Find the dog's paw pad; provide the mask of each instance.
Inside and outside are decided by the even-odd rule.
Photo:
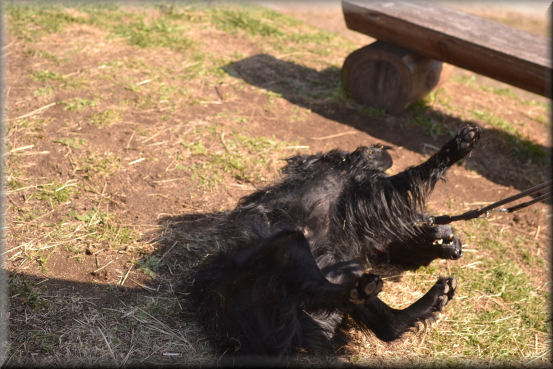
[[[468,125],[460,130],[456,136],[443,147],[443,152],[446,156],[448,161],[448,166],[455,162],[463,158],[469,154],[480,137],[481,129],[476,126]]]
[[[438,298],[438,306],[439,310],[442,310],[444,308],[448,301],[448,297],[444,295],[443,295],[439,297]]]
[[[436,301],[434,305],[434,311],[441,311],[449,302],[454,296],[457,285],[457,283],[454,277],[440,277],[435,285],[436,291]]]
[[[356,280],[354,284],[354,288],[350,292],[349,297],[350,301],[356,304],[362,304],[367,298],[371,296],[375,296],[382,290],[383,282],[379,276],[371,274],[363,274],[360,278]]]
[[[481,131],[480,127],[474,126],[466,126],[459,132],[459,136],[461,137],[463,141],[468,142],[474,142],[479,139]]]
[[[470,125],[463,128],[457,135],[458,139],[458,145],[459,145],[458,149],[464,151],[472,149],[474,144],[480,137],[481,130],[479,127]]]
[[[362,298],[361,297],[357,289],[355,288],[351,290],[350,289],[349,300],[349,301],[357,305],[363,304],[364,303],[364,299]]]

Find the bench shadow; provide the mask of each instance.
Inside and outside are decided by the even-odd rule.
[[[340,68],[332,67],[320,71],[289,61],[279,59],[267,54],[258,54],[223,66],[225,72],[250,84],[278,94],[287,100],[329,119],[365,132],[374,137],[419,153],[424,153],[424,143],[430,142],[438,146],[460,128],[468,123],[478,125],[475,121],[462,119],[419,104],[396,116],[391,116],[360,105],[348,98],[344,98],[341,89]],[[479,127],[483,129],[481,142],[475,149],[470,159],[466,161],[467,167],[494,182],[506,186],[513,186],[521,191],[533,185],[544,181],[549,177],[550,147],[524,141],[509,133],[499,129]],[[424,126],[435,123],[433,127]],[[431,131],[431,137],[426,133]]]

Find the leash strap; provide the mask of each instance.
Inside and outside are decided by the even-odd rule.
[[[495,209],[495,208],[507,203],[509,203],[523,197],[534,193],[551,186],[552,180],[548,181],[530,188],[516,195],[508,197],[483,208],[471,210],[462,214],[453,216],[445,215],[435,217],[431,216],[429,220],[430,225],[442,225],[461,220],[468,220],[480,217],[483,213],[487,216],[490,211],[512,212],[528,206],[540,201],[551,197],[551,190],[537,197],[530,201],[513,206],[506,209]]]

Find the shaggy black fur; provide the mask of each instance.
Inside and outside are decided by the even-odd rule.
[[[221,238],[225,241],[218,253],[207,256],[198,268],[191,294],[207,333],[221,351],[234,354],[267,356],[285,358],[294,353],[304,351],[314,352],[328,348],[337,327],[347,313],[361,328],[371,330],[380,340],[389,341],[396,339],[420,322],[434,317],[454,295],[456,283],[453,277],[441,277],[425,295],[406,309],[399,310],[389,307],[376,296],[383,287],[380,277],[364,272],[377,264],[391,264],[407,269],[415,269],[437,258],[457,259],[462,255],[461,243],[449,226],[430,226],[424,223],[428,218],[424,213],[425,200],[447,168],[468,154],[479,137],[480,129],[468,125],[427,161],[393,176],[383,173],[393,164],[387,148],[380,145],[359,148],[351,153],[335,150],[326,154],[296,156],[289,159],[280,183],[260,190],[242,199],[220,228]]]

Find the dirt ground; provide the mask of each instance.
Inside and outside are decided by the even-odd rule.
[[[455,214],[488,204],[544,181],[549,175],[551,141],[548,100],[458,68],[423,107],[411,109],[399,115],[367,114],[351,100],[337,100],[332,96],[301,96],[304,89],[334,91],[342,59],[353,49],[371,43],[370,38],[345,29],[340,9],[272,6],[275,10],[347,40],[349,45],[324,58],[299,59],[304,50],[269,49],[258,39],[205,26],[184,31],[210,55],[201,61],[190,56],[186,47],[177,53],[170,47],[142,48],[124,43],[130,36],[111,37],[105,27],[76,22],[28,41],[23,30],[11,34],[4,49],[8,57],[6,97],[8,110],[6,164],[7,243],[5,257],[9,275],[9,336],[8,365],[81,363],[104,364],[168,363],[187,364],[213,359],[213,350],[201,335],[189,306],[174,297],[177,287],[190,279],[192,268],[216,242],[210,228],[247,193],[276,179],[284,158],[297,153],[315,153],[337,148],[349,150],[379,142],[391,146],[394,163],[390,175],[422,161],[462,126],[470,122],[483,128],[482,139],[470,158],[448,171],[447,181],[438,185],[427,206],[434,212]],[[486,234],[513,239],[505,255],[512,256],[537,292],[548,302],[551,207],[544,202],[511,214],[493,214],[486,224]],[[385,344],[353,332],[355,344],[343,351],[340,361],[353,362],[358,358],[383,365],[402,350],[408,363],[433,359],[424,347],[425,336],[413,334],[402,342]],[[383,296],[400,307],[425,290],[434,278],[431,271],[410,275]],[[490,14],[483,9],[468,9],[541,35],[549,34],[545,17],[508,11]],[[537,330],[531,351],[520,349],[519,359],[548,363],[547,333]],[[480,262],[469,250],[481,249],[484,259],[489,251],[472,243],[460,264],[445,262],[436,267],[442,272]],[[198,63],[215,64],[218,59],[230,61],[213,73],[195,69]],[[520,262],[519,247],[531,258],[546,260],[536,264]],[[87,19],[88,14],[71,8],[66,14]],[[275,84],[277,77],[284,77],[298,85]],[[189,13],[193,22],[203,22],[203,13]],[[474,226],[458,226],[468,239]],[[538,308],[548,315],[547,305]],[[393,297],[398,290],[404,297]]]

